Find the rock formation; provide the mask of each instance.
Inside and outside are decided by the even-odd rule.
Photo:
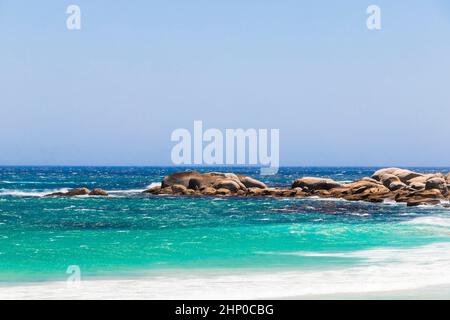
[[[48,197],[65,197],[84,196],[108,196],[107,192],[101,189],[95,189],[91,191],[89,189],[85,188],[75,188],[77,189],[72,189],[66,192],[60,192],[52,193],[45,196]]]
[[[229,173],[202,173],[194,171],[177,172],[164,178],[161,187],[155,187],[144,192],[152,194],[168,194],[202,196],[212,196],[216,195],[224,196],[261,197],[311,197],[338,198],[353,201],[383,202],[387,200],[405,203],[409,206],[414,206],[428,204],[435,205],[449,200],[450,174],[445,175],[440,173],[424,174],[400,168],[389,168],[376,171],[372,176],[348,183],[337,182],[331,179],[315,177],[305,177],[295,180],[290,187],[280,188],[271,188],[262,182],[248,176]]]
[[[260,197],[295,197],[299,198],[308,197],[337,198],[352,201],[365,201],[378,203],[388,200],[406,204],[410,206],[443,204],[443,206],[449,207],[450,193],[450,174],[434,173],[423,174],[409,170],[396,168],[389,168],[376,171],[371,177],[367,177],[351,182],[338,182],[328,178],[312,177],[303,177],[295,180],[290,187],[269,187],[264,183],[246,175],[230,173],[219,173],[215,172],[203,173],[196,171],[190,171],[176,172],[163,178],[161,186],[155,186],[145,191],[144,194],[161,195],[211,196]],[[108,196],[107,192],[101,189],[90,190],[86,188],[78,188],[69,191],[49,194],[48,197],[98,196]]]

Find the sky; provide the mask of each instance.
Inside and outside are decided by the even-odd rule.
[[[349,0],[345,1],[253,0],[242,1],[178,0],[165,1],[47,0],[38,1],[0,0],[0,165],[171,165],[171,133],[178,128],[193,130],[194,120],[202,120],[205,128],[231,129],[235,128],[280,129],[280,164],[290,166],[450,166],[449,138],[450,134],[450,5],[447,0]],[[367,7],[373,3],[381,8],[381,30],[370,30],[366,27]],[[81,30],[68,30],[66,9],[71,3],[81,7]]]

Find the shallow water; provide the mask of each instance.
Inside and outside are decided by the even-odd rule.
[[[450,210],[440,207],[421,207],[411,208],[397,204],[376,204],[318,199],[281,199],[203,198],[141,195],[141,191],[176,169],[168,168],[62,168],[2,167],[0,171],[0,285],[6,285],[55,280],[64,281],[68,276],[65,272],[70,264],[79,266],[85,280],[137,278],[158,275],[173,279],[173,275],[195,275],[197,281],[214,284],[221,279],[227,283],[230,292],[247,278],[248,297],[261,297],[259,284],[270,275],[275,292],[294,295],[309,294],[331,294],[335,292],[352,292],[365,287],[367,291],[400,290],[420,286],[450,284],[446,276],[450,267]],[[342,181],[354,180],[371,174],[375,168],[282,168],[277,176],[260,177],[256,168],[234,168],[228,171],[247,173],[273,186],[286,186],[300,176],[320,176]],[[83,186],[111,191],[112,197],[43,198],[44,194],[57,190]],[[441,168],[423,168],[419,171],[449,171]],[[368,276],[373,276],[372,282],[361,285]],[[202,171],[225,171],[222,167]],[[158,287],[160,283],[153,279],[152,288]],[[176,283],[183,287],[183,277]],[[225,272],[224,278],[213,278]]]

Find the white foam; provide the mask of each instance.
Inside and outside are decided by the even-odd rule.
[[[154,182],[150,184],[143,189],[133,189],[115,190],[108,190],[106,191],[110,194],[117,195],[129,195],[138,194],[143,192],[154,187],[162,186],[160,182]]]
[[[62,192],[66,192],[69,190],[65,188],[63,189],[50,190],[38,191],[26,191],[22,190],[4,189],[0,189],[0,196],[5,196],[24,197],[43,197],[47,195],[53,193]]]
[[[422,217],[418,217],[406,222],[405,223],[405,224],[426,225],[436,226],[443,227],[450,227],[450,218],[441,217],[437,216],[426,216]]]
[[[296,271],[235,271],[226,273],[201,270],[195,271],[182,271],[171,274],[161,274],[139,279],[127,280],[96,280],[82,281],[80,289],[68,288],[64,282],[57,282],[7,287],[0,287],[0,299],[35,299],[39,298],[54,299],[264,299],[288,297],[307,297],[311,295],[333,294],[338,298],[339,294],[356,293],[386,292],[404,290],[413,290],[429,286],[450,286],[450,254],[450,243],[436,243],[430,245],[408,249],[376,249],[345,253],[300,252],[287,254],[318,256],[358,257],[364,261],[352,267],[336,267],[330,270]]]

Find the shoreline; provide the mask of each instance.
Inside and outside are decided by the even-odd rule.
[[[131,279],[101,280],[91,280],[82,282],[81,285],[69,285],[65,282],[44,282],[33,284],[0,285],[0,300],[133,300],[186,300],[190,301],[199,300],[267,300],[371,300],[428,300],[450,300],[450,283],[418,286],[413,288],[364,291],[352,290],[329,293],[285,294],[281,293],[275,294],[246,294],[244,289],[236,283],[231,286],[227,282],[221,289],[225,294],[211,293],[208,287],[201,288],[205,284],[197,284],[191,279],[191,287],[195,286],[193,292],[187,290],[182,293],[162,295],[160,291],[163,287],[162,283],[154,285],[158,277],[153,278]],[[174,278],[166,281],[165,285],[174,285],[179,279]],[[259,287],[270,292],[266,283],[261,283]],[[205,292],[199,294],[200,289]],[[236,294],[239,289],[240,294]]]
[[[15,284],[0,286],[0,299],[117,299],[186,300],[281,299],[444,299],[450,298],[450,276],[444,272],[450,267],[450,257],[446,254],[450,249],[450,242],[443,242],[406,249],[391,249],[381,248],[338,254],[344,257],[363,257],[364,261],[356,265],[344,267],[334,266],[322,269],[228,269],[156,270],[134,278],[123,276],[116,278],[92,278],[76,283],[69,283],[62,281]],[[299,252],[294,254],[302,255],[311,253]],[[426,261],[417,257],[427,257]]]

